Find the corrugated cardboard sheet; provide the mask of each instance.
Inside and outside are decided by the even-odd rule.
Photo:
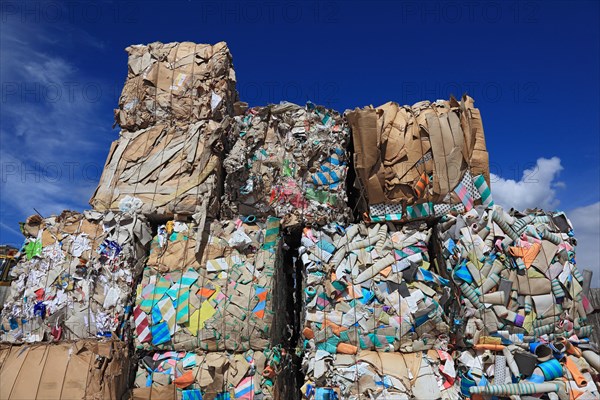
[[[424,101],[411,106],[403,106],[390,102],[376,108],[370,107],[347,112],[346,116],[350,124],[354,141],[354,164],[357,174],[357,185],[366,196],[367,202],[363,207],[384,203],[410,205],[429,202],[438,203],[460,203],[460,199],[453,192],[468,170],[473,177],[482,174],[489,186],[489,174],[488,157],[479,110],[473,107],[473,99],[465,95],[460,103],[454,99],[447,101],[439,100],[433,103]]]
[[[48,340],[83,339],[101,336],[128,335],[128,329],[123,330],[122,322],[126,320],[134,286],[141,273],[151,235],[150,229],[144,217],[136,214],[88,211],[80,213],[65,210],[60,216],[45,218],[36,215],[30,216],[22,227],[26,240],[20,259],[11,272],[13,278],[10,295],[2,310],[0,337],[2,341],[17,342],[34,342]]]
[[[127,390],[130,364],[127,348],[122,342],[100,342],[92,340],[68,343],[24,345],[18,346],[0,345],[0,398],[8,400],[37,400],[45,399],[68,400],[120,400]]]
[[[165,43],[155,42],[148,45],[136,45],[125,48],[129,55],[128,74],[119,102],[119,108],[115,110],[115,122],[123,129],[134,131],[148,127],[155,123],[171,121],[196,121],[202,119],[220,119],[227,115],[233,115],[233,105],[237,100],[236,79],[232,64],[232,58],[226,43],[220,42],[214,45],[198,44],[189,42],[177,43]]]
[[[343,223],[350,217],[347,205],[346,178],[349,161],[347,150],[349,131],[344,120],[337,112],[309,103],[304,107],[289,103],[264,107],[259,107],[248,110],[245,115],[236,117],[237,130],[231,130],[228,139],[230,150],[224,164],[227,173],[222,214],[231,218],[241,215],[252,215],[263,217],[270,215],[282,217],[284,226],[315,223],[322,224],[335,221]]]
[[[143,204],[141,208],[145,214],[171,215],[175,213],[192,214],[201,210],[210,216],[216,216],[221,192],[221,168],[223,144],[222,140],[231,123],[231,119],[226,119],[221,122],[207,120],[183,125],[158,124],[146,129],[134,132],[122,131],[120,139],[114,142],[108,156],[99,185],[89,203],[96,209],[101,211],[119,209],[119,203],[129,196],[141,200]]]

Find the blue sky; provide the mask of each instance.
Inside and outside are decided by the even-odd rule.
[[[570,211],[580,244],[578,261],[597,271],[594,284],[599,286],[600,166],[599,2],[514,2],[421,2],[417,1],[353,2],[297,1],[203,2],[144,2],[1,2],[0,73],[2,92],[0,115],[0,243],[21,244],[17,223],[35,211],[47,214],[66,208],[84,209],[96,184],[111,142],[118,137],[118,129],[112,129],[112,113],[127,72],[125,46],[156,41],[228,42],[233,55],[241,99],[255,106],[285,100],[301,103],[310,100],[340,110],[393,101],[406,104],[470,93],[481,110],[494,179],[493,192],[503,205],[522,207],[540,206]]]

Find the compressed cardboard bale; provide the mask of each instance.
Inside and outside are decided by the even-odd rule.
[[[238,99],[235,74],[232,63],[232,58],[226,43],[222,42],[212,45],[187,42],[177,43],[165,43],[155,42],[148,45],[134,45],[126,48],[128,55],[128,75],[119,100],[119,107],[115,111],[115,123],[125,130],[134,131],[146,128],[156,123],[210,119],[220,120],[227,115],[233,115],[233,105]]]
[[[360,399],[365,398],[381,400],[397,400],[414,399],[419,400],[442,399],[459,399],[459,393],[453,359],[449,353],[441,349],[409,353],[362,351],[355,355],[341,354],[332,354],[315,349],[303,359],[302,366],[305,376],[305,382],[301,389],[304,398],[309,399],[337,398],[342,399]]]
[[[98,337],[127,337],[129,330],[123,325],[131,311],[132,292],[141,273],[151,236],[151,231],[145,218],[139,214],[87,211],[83,213],[64,211],[60,215],[46,218],[33,214],[21,227],[26,238],[23,250],[17,264],[11,271],[12,281],[10,295],[0,315],[2,326],[0,333],[1,341],[16,342],[37,342],[47,340],[71,340]]]
[[[245,224],[241,220],[233,221],[213,222],[203,238],[194,224],[172,222],[160,227],[138,289],[132,324],[136,327],[135,343],[138,348],[188,350],[192,349],[243,351],[250,349],[261,350],[273,343],[277,343],[284,331],[286,314],[284,298],[277,298],[281,292],[279,285],[283,285],[279,231],[280,221],[276,218],[269,218],[265,224]]]
[[[149,128],[133,132],[122,131],[119,139],[112,144],[98,187],[89,202],[93,208],[100,211],[121,209],[138,208],[147,215],[171,216],[175,213],[191,215],[198,212],[209,217],[217,217],[222,183],[221,165],[222,161],[223,137],[233,121],[227,118],[220,122],[205,120],[182,125],[157,124]]]
[[[229,218],[252,215],[258,217],[273,215],[282,218],[283,227],[303,224],[322,224],[333,222],[346,223],[350,217],[350,211],[347,206],[346,177],[350,157],[346,150],[349,140],[349,131],[344,119],[337,112],[309,103],[304,107],[289,103],[249,109],[245,115],[236,117],[237,130],[231,130],[228,139],[230,150],[224,162],[226,173],[225,194],[221,213]]]
[[[286,369],[289,361],[285,351],[277,346],[259,351],[249,350],[239,354],[234,354],[223,352],[177,352],[173,351],[149,353],[139,360],[131,398],[135,400],[166,399],[178,400],[193,399],[213,400],[222,399],[260,399],[267,400],[281,398],[281,394],[286,392],[286,386],[294,385],[294,381],[284,381],[285,374],[281,372]]]
[[[45,344],[10,345],[0,343],[0,398],[8,400],[29,400],[46,399],[69,400],[98,400],[102,399],[119,400],[128,391],[130,361],[127,347],[123,342],[113,341],[81,340],[83,341]]]
[[[362,224],[350,225],[346,228],[330,225],[321,230],[305,228],[299,252],[305,275],[304,288],[303,336],[310,347],[330,353],[355,353],[360,350],[394,351],[409,352],[432,348],[438,341],[447,342],[451,317],[447,311],[451,299],[447,280],[435,273],[428,254],[428,248],[431,231],[425,224],[415,223],[400,228],[390,224],[375,224],[368,227]]]
[[[423,101],[412,106],[401,106],[391,101],[377,108],[370,107],[345,112],[352,131],[354,147],[354,166],[357,176],[355,185],[361,192],[358,205],[373,221],[402,220],[439,216],[452,210],[467,211],[475,204],[488,204],[489,184],[489,162],[479,110],[475,108],[472,97],[464,96],[460,103],[452,97],[449,101],[439,100],[435,102]]]
[[[576,267],[575,256],[576,240],[570,223],[563,212],[546,212],[539,210],[528,210],[523,213],[513,210],[509,214],[497,205],[490,209],[478,207],[461,216],[446,215],[437,226],[439,252],[448,272],[452,278],[464,305],[460,309],[462,315],[459,338],[466,345],[476,345],[478,338],[497,334],[516,344],[524,344],[535,341],[538,336],[546,335],[550,340],[575,335],[581,339],[588,338],[592,332],[587,316],[593,309],[582,289],[583,276]]]

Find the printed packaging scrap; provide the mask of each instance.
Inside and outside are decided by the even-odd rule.
[[[460,398],[453,358],[446,350],[432,350],[409,353],[362,351],[355,355],[341,354],[334,354],[321,350],[316,350],[311,356],[303,360],[303,367],[306,372],[305,382],[301,389],[304,398],[312,400],[329,399],[339,399],[358,400],[362,399],[385,400],[429,400],[434,399],[455,400]]]
[[[349,161],[346,149],[349,139],[349,131],[344,120],[337,112],[309,103],[304,107],[289,103],[260,107],[248,110],[245,115],[236,117],[238,128],[230,131],[229,141],[231,149],[224,162],[227,173],[223,214],[229,217],[253,215],[259,217],[272,215],[283,218],[282,225],[287,226],[309,223],[323,224],[336,221],[342,223],[349,218],[345,181]]]
[[[18,345],[0,344],[0,398],[8,400],[38,400],[46,399],[69,400],[121,400],[128,389],[130,362],[127,346],[123,342],[115,341],[82,340],[75,342],[71,342]]]
[[[140,359],[132,394],[132,400],[148,400],[152,399],[171,400],[196,400],[245,399],[266,400],[280,398],[276,396],[283,390],[284,383],[279,381],[280,374],[286,363],[286,352],[276,347],[259,351],[250,350],[239,354],[233,354],[222,352],[181,352],[173,351],[150,353]]]
[[[83,214],[65,210],[61,215],[45,218],[33,214],[21,227],[26,239],[20,259],[10,273],[15,279],[11,285],[11,292],[1,314],[1,340],[11,342],[37,342],[47,340],[63,340],[93,338],[97,336],[110,337],[127,335],[128,330],[123,325],[131,311],[132,293],[143,267],[151,232],[143,216],[135,214],[87,211]]]
[[[233,115],[234,104],[238,98],[235,73],[233,69],[232,58],[226,43],[222,42],[212,45],[187,42],[177,43],[165,43],[155,42],[148,45],[135,45],[125,48],[129,55],[127,79],[119,100],[119,108],[115,110],[115,123],[125,130],[136,131],[158,123],[172,121],[196,121],[204,119],[212,119],[219,120],[228,115]]]
[[[206,120],[183,125],[158,124],[135,132],[122,131],[119,139],[112,144],[98,187],[89,203],[98,211],[122,209],[126,210],[139,208],[145,215],[171,215],[178,213],[190,215],[199,212],[210,217],[217,217],[222,183],[221,173],[223,144],[222,140],[233,121],[226,119],[220,122]]]
[[[135,342],[138,348],[188,350],[200,349],[212,351],[220,350],[245,351],[249,349],[262,350],[275,343],[284,330],[286,313],[285,306],[283,279],[277,279],[281,266],[281,253],[279,241],[279,219],[269,218],[264,226],[244,223],[240,220],[235,221],[213,222],[203,244],[195,226],[173,221],[162,227],[153,241],[151,253],[137,292],[136,304],[133,314],[136,336]]]
[[[351,225],[346,228],[330,225],[322,230],[304,228],[300,256],[306,275],[304,287],[305,304],[303,336],[308,349],[315,349],[329,353],[355,354],[360,350],[394,351],[409,352],[431,349],[437,341],[448,342],[450,316],[447,311],[451,298],[447,280],[432,271],[428,251],[431,229],[424,224],[414,223],[401,228],[385,224],[375,224],[369,227],[362,224]]]
[[[449,101],[439,100],[433,103],[423,101],[411,106],[400,106],[396,103],[390,102],[376,108],[371,107],[345,112],[352,130],[354,146],[354,164],[357,174],[356,186],[361,190],[358,206],[367,211],[372,221],[403,220],[440,216],[452,210],[467,211],[477,204],[490,205],[488,155],[479,110],[474,107],[472,98],[465,96],[460,103],[452,97]]]
[[[570,399],[575,392],[577,399],[598,398],[598,390],[591,377],[600,371],[598,348],[588,340],[593,330],[586,316],[593,310],[582,290],[583,277],[575,265],[575,239],[571,224],[564,213],[535,210],[505,212],[499,205],[489,209],[477,207],[461,216],[446,215],[436,229],[442,248],[440,252],[462,302],[456,328],[457,343],[462,350],[458,356],[462,391],[465,396],[476,394],[503,396],[549,393],[553,398]]]

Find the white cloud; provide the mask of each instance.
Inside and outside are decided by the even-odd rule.
[[[579,270],[589,269],[593,271],[592,283],[591,287],[600,287],[600,201],[590,205],[574,209],[567,213],[567,215],[573,226],[574,232],[577,239],[576,258]]]
[[[499,204],[507,208],[513,207],[520,210],[536,207],[551,210],[555,208],[559,205],[559,201],[556,197],[556,190],[566,187],[564,183],[556,180],[562,168],[560,157],[553,157],[549,159],[543,158],[538,159],[535,166],[524,171],[522,176],[519,181],[511,179],[507,179],[491,173],[491,188],[495,203]]]

